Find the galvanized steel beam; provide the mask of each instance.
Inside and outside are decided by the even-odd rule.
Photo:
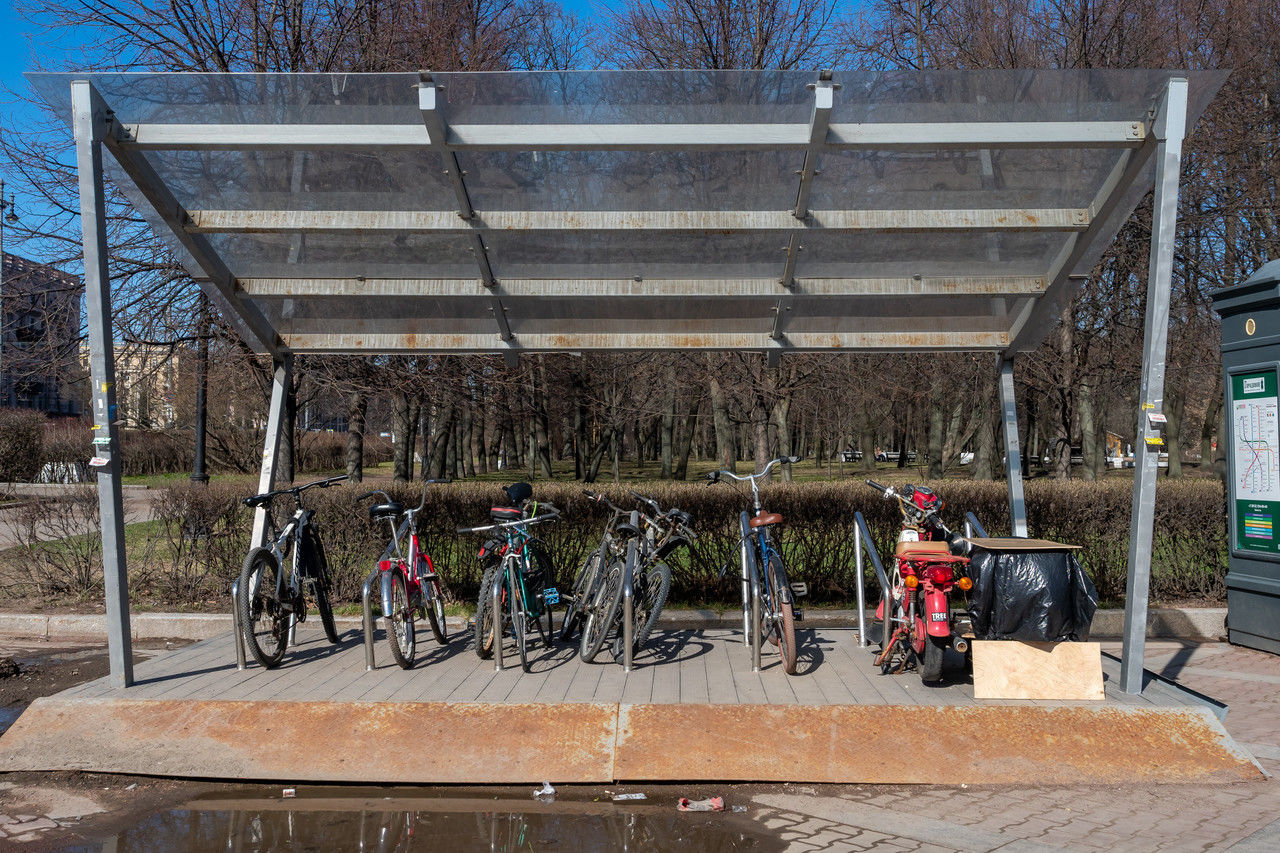
[[[999,361],[999,388],[1005,456],[1005,465],[1012,535],[1023,538],[1028,535],[1024,494],[1013,366],[1012,358],[1004,358]]]
[[[1033,231],[1085,231],[1093,220],[1088,209],[1078,208],[1016,209],[858,210],[798,210],[790,211],[471,211],[466,217],[456,211],[325,210],[195,210],[186,213],[185,228],[188,233],[259,233],[402,232],[460,234],[497,231],[621,231],[650,230],[700,233],[833,231],[840,232]],[[807,154],[802,187],[811,187],[810,160]],[[464,188],[456,190],[465,201]]]
[[[235,293],[235,278],[205,236],[188,232],[185,227],[190,216],[172,193],[144,155],[138,151],[119,144],[118,137],[107,130],[102,139],[117,162],[151,206],[155,214],[167,227],[198,269],[189,271],[223,314],[235,327],[237,332],[256,352],[280,355],[280,344],[274,329],[257,308],[245,302]],[[107,116],[112,116],[107,104]]]
[[[627,298],[638,297],[729,298],[781,296],[788,293],[778,279],[502,279],[494,289],[499,296],[518,298],[541,297]],[[968,296],[1038,296],[1045,291],[1046,279],[1036,276],[971,277],[958,276],[849,279],[797,278],[790,293],[808,297]],[[237,281],[238,291],[251,298],[354,297],[484,297],[490,292],[475,278],[445,279],[321,278],[248,278]]]
[[[132,655],[119,436],[117,427],[114,352],[105,202],[102,168],[102,142],[109,120],[109,110],[88,81],[76,81],[70,84],[81,211],[84,268],[92,390],[94,449],[101,530],[110,681],[114,687],[130,687],[134,682]]]
[[[1158,459],[1163,442],[1158,421],[1151,417],[1162,414],[1173,258],[1175,245],[1181,150],[1187,122],[1188,80],[1174,77],[1169,82],[1157,116],[1156,133],[1158,144],[1145,321],[1141,387],[1139,391],[1138,429],[1135,454],[1135,476],[1132,506],[1121,679],[1122,689],[1127,693],[1141,693],[1144,686],[1144,653],[1151,566]]]
[[[709,124],[522,124],[449,126],[445,143],[453,150],[677,150],[743,150],[804,149],[808,144],[808,127],[802,123]],[[832,149],[899,150],[1045,148],[1124,148],[1139,145],[1147,135],[1147,124],[1141,121],[999,121],[983,122],[832,123],[825,147]],[[421,148],[431,144],[425,127],[403,124],[198,124],[134,123],[120,126],[115,135],[119,143],[139,149],[211,150],[222,149],[302,149]]]
[[[262,454],[258,490],[259,495],[274,490],[276,466],[284,422],[284,413],[289,388],[292,380],[293,354],[286,353],[273,361],[273,383],[264,438],[264,450]],[[251,548],[261,547],[269,544],[266,540],[267,507],[257,507],[254,512]]]
[[[767,332],[654,332],[612,333],[606,332],[520,333],[518,346],[506,345],[493,335],[466,333],[427,334],[373,333],[285,333],[284,338],[291,351],[326,353],[365,352],[501,352],[511,351],[692,349],[813,351],[834,350],[887,351],[907,350],[956,351],[1000,350],[1008,345],[1008,334],[1002,331],[921,331],[905,332],[791,332],[785,346],[773,340]]]

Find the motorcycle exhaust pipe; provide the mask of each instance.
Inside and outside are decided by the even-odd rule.
[[[968,652],[970,647],[968,640],[962,637],[956,637],[953,641],[953,647],[955,651],[961,654],[964,654]]]

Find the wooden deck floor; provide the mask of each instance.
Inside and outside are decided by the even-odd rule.
[[[740,631],[718,628],[663,631],[656,635],[628,675],[606,650],[590,665],[577,658],[576,646],[533,647],[531,672],[522,672],[511,640],[507,641],[504,672],[495,672],[493,661],[478,659],[469,632],[453,631],[448,646],[440,647],[428,633],[418,635],[418,658],[412,670],[401,670],[391,659],[382,630],[376,638],[377,669],[366,672],[361,632],[347,631],[338,645],[330,645],[315,625],[299,626],[298,645],[289,649],[281,666],[267,671],[251,661],[244,671],[237,670],[231,636],[208,640],[147,660],[136,667],[134,687],[113,690],[103,678],[63,692],[60,697],[272,701],[700,704],[996,706],[1103,706],[1176,707],[1188,704],[1186,696],[1156,681],[1137,697],[1118,690],[1118,666],[1103,656],[1106,702],[1042,702],[1007,700],[974,700],[972,685],[959,666],[949,668],[945,686],[925,687],[916,674],[881,675],[872,663],[872,650],[859,648],[855,630],[825,627],[800,631],[799,673],[786,676],[772,646],[763,648],[761,672],[751,672],[750,653]]]

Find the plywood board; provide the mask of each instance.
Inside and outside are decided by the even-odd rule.
[[[1088,700],[1104,700],[1100,644],[1091,642],[1065,642],[975,641],[972,645],[975,699]]]
[[[979,537],[966,539],[975,546],[990,551],[1046,551],[1079,550],[1082,546],[1055,542],[1047,540],[1016,537],[983,538]]]

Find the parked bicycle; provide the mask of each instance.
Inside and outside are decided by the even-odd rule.
[[[382,490],[369,491],[356,498],[356,503],[380,495],[384,502],[368,506],[370,519],[389,521],[393,538],[377,562],[381,576],[381,597],[387,637],[393,657],[400,667],[407,669],[413,665],[416,652],[415,616],[420,613],[429,622],[432,633],[439,645],[448,643],[443,592],[432,559],[416,529],[416,518],[425,506],[428,486],[435,483],[449,483],[449,479],[424,481],[420,504],[417,508],[406,509]]]
[[[749,482],[752,490],[753,514],[749,521],[747,558],[755,563],[762,589],[760,617],[758,623],[749,623],[748,630],[761,632],[761,636],[779,648],[784,671],[788,674],[795,674],[797,666],[797,649],[795,635],[795,622],[797,618],[794,600],[807,592],[805,584],[789,582],[782,557],[772,540],[770,529],[783,521],[781,514],[764,512],[761,504],[758,484],[777,464],[798,463],[802,459],[797,456],[773,458],[760,473],[744,476],[725,470],[711,472],[706,477],[711,483],[720,482],[722,477]],[[722,571],[722,575],[727,572],[728,565]]]
[[[481,533],[496,534],[479,550],[483,572],[474,626],[477,654],[483,659],[489,658],[509,627],[514,638],[523,670],[529,671],[528,649],[530,633],[537,633],[545,647],[551,647],[553,631],[551,606],[559,601],[558,591],[547,583],[554,580],[552,562],[544,543],[531,536],[530,527],[559,518],[560,511],[551,504],[532,500],[532,489],[527,483],[516,483],[506,489],[511,505],[491,508],[490,515],[493,524],[456,530],[458,534]],[[501,612],[495,615],[492,608],[496,590]]]
[[[614,638],[612,648],[614,659],[622,659],[625,651],[622,606],[627,565],[631,565],[635,631],[632,647],[633,653],[643,647],[654,629],[667,599],[671,582],[671,571],[663,560],[678,548],[696,540],[688,513],[673,507],[664,511],[654,499],[631,492],[632,496],[652,513],[636,512],[636,525],[631,520],[632,511],[615,506],[604,495],[587,492],[590,498],[608,507],[612,511],[600,547],[588,557],[578,575],[569,607],[582,627],[579,654],[584,661],[593,661],[610,635]],[[567,612],[561,636],[572,635],[571,614]]]
[[[323,546],[314,519],[314,511],[303,508],[302,493],[311,488],[326,488],[348,478],[341,475],[306,484],[252,496],[241,501],[246,507],[266,509],[268,546],[256,547],[248,553],[237,583],[236,606],[239,612],[241,632],[246,646],[256,661],[267,669],[277,666],[284,657],[292,624],[305,622],[307,614],[305,592],[309,589],[315,601],[329,643],[339,642],[329,597],[331,583]],[[292,516],[278,530],[270,510],[272,501],[283,495],[292,495],[295,506]]]

